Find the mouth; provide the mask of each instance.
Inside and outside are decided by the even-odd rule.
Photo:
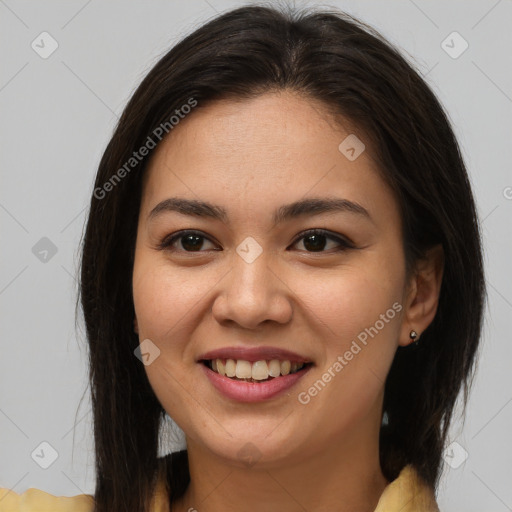
[[[270,381],[280,377],[306,371],[314,363],[306,361],[297,361],[273,359],[267,360],[261,360],[253,362],[241,359],[218,358],[214,359],[205,359],[198,361],[217,374],[235,381],[255,383],[262,383]]]

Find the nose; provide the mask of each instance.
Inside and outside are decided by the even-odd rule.
[[[234,254],[234,261],[231,269],[221,282],[221,290],[215,299],[212,308],[213,317],[221,324],[234,323],[246,329],[255,329],[265,322],[272,321],[281,324],[285,324],[290,321],[293,315],[293,293],[288,284],[277,268],[263,252],[256,260],[250,263],[243,260],[238,254]]]

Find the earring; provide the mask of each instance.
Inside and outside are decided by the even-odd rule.
[[[419,337],[418,333],[414,330],[411,330],[409,336],[412,342],[415,343],[419,342]]]

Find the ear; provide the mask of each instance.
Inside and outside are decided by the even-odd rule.
[[[444,251],[440,244],[429,249],[424,257],[418,262],[411,278],[408,284],[408,289],[405,302],[405,308],[399,342],[399,346],[406,346],[413,342],[410,337],[410,331],[413,330],[417,332],[418,336],[417,341],[425,330],[433,320],[437,311],[444,267]]]
[[[138,334],[139,333],[137,319],[135,316],[134,321],[134,332]]]

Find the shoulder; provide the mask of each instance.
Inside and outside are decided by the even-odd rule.
[[[440,512],[435,497],[434,489],[423,480],[412,465],[408,465],[403,468],[398,477],[385,488],[376,508],[374,512]]]
[[[68,497],[55,496],[35,488],[31,488],[20,494],[6,488],[0,488],[0,512],[65,512],[69,511],[78,512],[92,512],[94,508],[94,501],[93,496],[84,494]]]

